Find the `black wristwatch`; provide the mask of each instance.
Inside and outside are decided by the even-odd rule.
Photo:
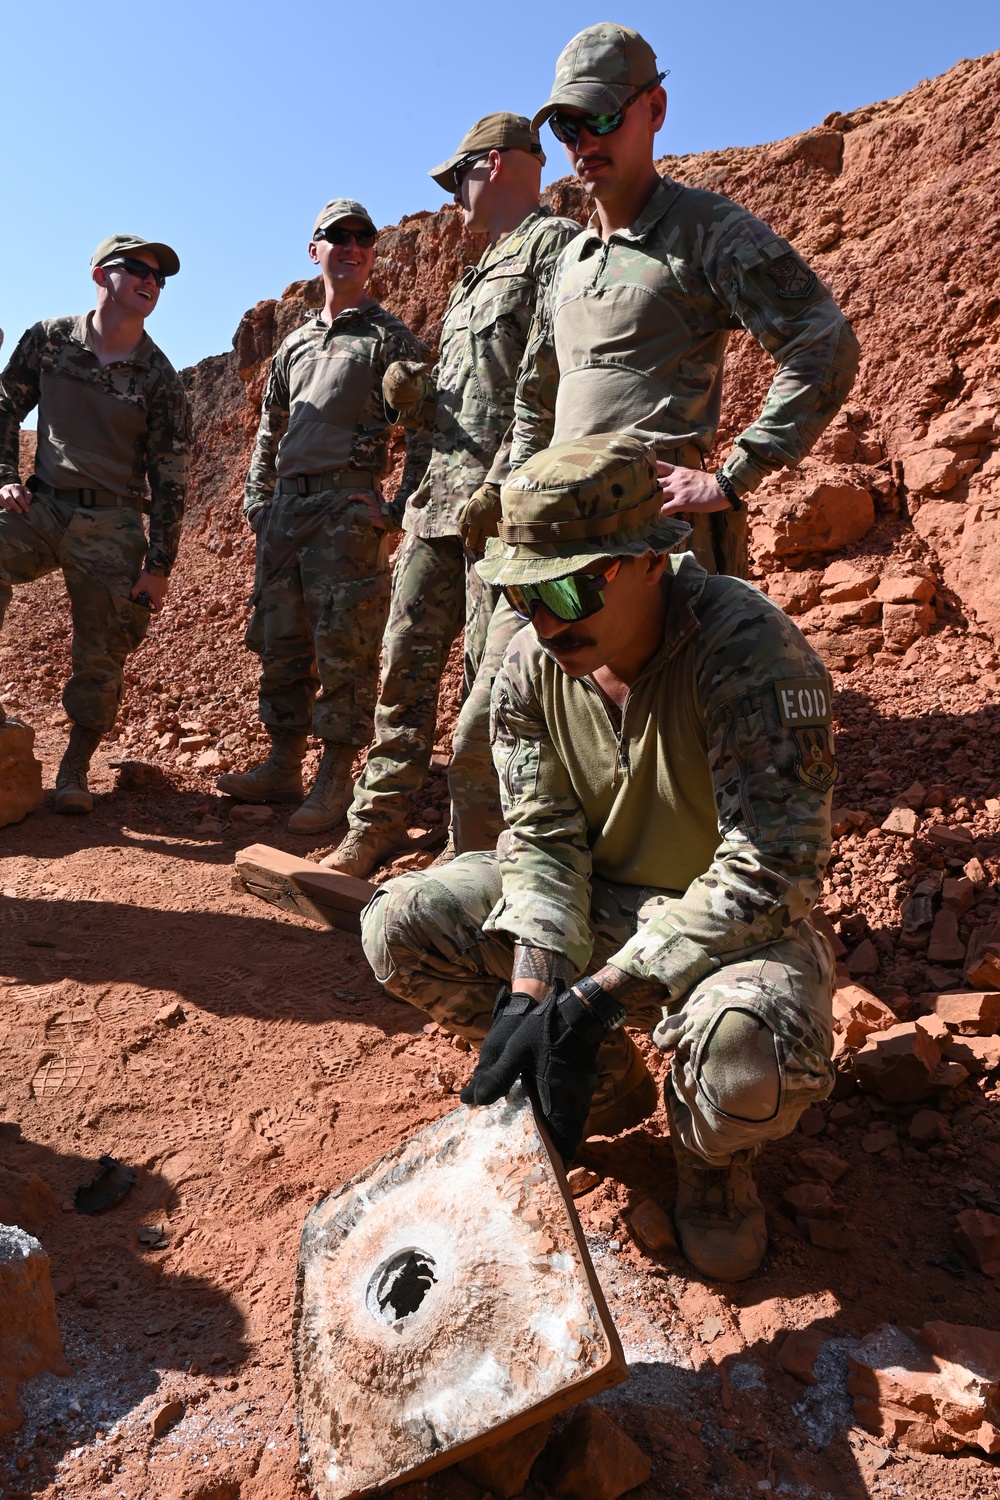
[[[590,1010],[609,1034],[620,1027],[627,1018],[627,1010],[614,996],[608,994],[594,978],[587,976],[577,982],[571,987],[586,1003]]]
[[[744,509],[744,503],[725,471],[720,467],[716,472],[715,477],[717,482],[730,504],[732,511],[738,512]]]

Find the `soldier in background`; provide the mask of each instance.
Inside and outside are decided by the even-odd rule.
[[[422,361],[428,352],[403,322],[364,293],[375,262],[377,228],[360,202],[336,198],[320,212],[308,250],[323,275],[324,309],[283,341],[273,357],[245,491],[244,515],[257,537],[256,577],[246,645],[261,658],[259,712],[272,744],[268,759],[245,774],[227,773],[216,780],[219,791],[248,802],[301,802],[288,822],[291,832],[317,835],[341,820],[353,793],[352,764],[357,752],[369,742],[378,677],[378,652],[388,606],[390,573],[386,534],[425,469],[431,445],[421,433],[408,433],[403,481],[392,508],[382,502],[381,485],[388,468],[388,432],[396,419],[383,402],[382,378],[399,360]],[[310,729],[324,744],[316,782],[303,802],[302,766]]]
[[[323,864],[364,877],[405,840],[408,799],[426,777],[433,748],[440,681],[452,642],[465,624],[465,687],[476,674],[496,596],[470,568],[461,537],[462,515],[491,465],[504,466],[500,446],[512,418],[515,381],[538,300],[547,283],[553,260],[580,228],[574,221],[551,216],[539,203],[540,172],[545,159],[538,138],[523,116],[496,112],[473,125],[453,155],[429,174],[456,199],[468,230],[488,235],[488,247],[453,288],[444,318],[437,366],[403,362],[386,372],[385,397],[408,428],[433,434],[433,452],[425,477],[407,505],[402,525],[406,534],[395,563],[389,619],[382,650],[382,680],[375,720],[376,735],[349,812],[349,833]],[[482,739],[461,779],[469,799],[455,798],[454,816],[460,849],[494,844],[500,820],[499,801],[486,739]],[[467,535],[475,547],[479,520]]]
[[[61,813],[88,814],[94,806],[87,779],[91,759],[102,736],[112,729],[122,697],[124,661],[145,637],[151,613],[162,607],[178,545],[186,492],[190,439],[187,399],[178,374],[143,329],[167,278],[179,272],[179,258],[168,245],[120,233],[101,242],[91,260],[91,274],[97,289],[97,308],[87,314],[42,320],[24,333],[0,379],[0,624],[15,586],[61,568],[70,599],[72,622],[72,672],[62,698],[73,728],[56,777],[55,809]],[[21,483],[18,436],[22,421],[37,404],[38,426],[35,474]],[[149,541],[140,518],[149,481]]]
[[[669,555],[690,528],[676,516],[663,517],[653,452],[634,436],[594,435],[535,454],[502,487],[502,525],[478,569],[525,621],[506,653],[493,690],[494,755],[507,826],[494,854],[470,853],[444,867],[400,876],[379,889],[363,914],[363,946],[375,973],[391,993],[422,1008],[447,1029],[483,1045],[464,1103],[490,1104],[523,1078],[568,1166],[583,1135],[616,1133],[651,1113],[656,1097],[651,1076],[623,1025],[648,1028],[671,1062],[664,1088],[678,1177],[675,1216],[685,1256],[709,1279],[742,1279],[758,1268],[767,1232],[749,1163],[763,1143],[783,1136],[831,1087],[833,952],[808,921],[830,852],[830,792],[835,781],[828,674],[795,625],[757,589],[739,579],[709,575],[691,553]]]

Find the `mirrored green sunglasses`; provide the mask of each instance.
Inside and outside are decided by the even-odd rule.
[[[595,614],[604,607],[604,588],[619,570],[620,563],[617,559],[600,575],[581,573],[533,584],[503,586],[502,591],[510,607],[519,618],[530,621],[540,604],[558,619],[564,622],[576,621]]]

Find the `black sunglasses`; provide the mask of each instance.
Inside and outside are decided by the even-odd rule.
[[[377,232],[373,230],[351,230],[335,225],[317,230],[314,235],[314,240],[324,240],[333,245],[345,246],[353,242],[358,248],[370,249],[375,246],[377,239]]]
[[[166,276],[155,267],[150,267],[145,263],[130,257],[118,257],[101,263],[103,269],[121,267],[140,280],[152,279],[157,287],[162,289],[165,284]]]
[[[572,146],[577,144],[581,130],[585,129],[592,135],[600,137],[609,135],[620,128],[626,111],[642,94],[655,88],[661,83],[667,73],[660,73],[651,81],[636,90],[614,112],[580,116],[570,116],[556,110],[550,118],[549,122],[552,132],[561,143]]]

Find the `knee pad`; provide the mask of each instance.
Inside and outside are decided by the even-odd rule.
[[[780,1101],[781,1077],[774,1034],[768,1025],[751,1012],[733,1007],[723,1010],[714,1022],[702,1046],[698,1069],[698,1086],[717,1110],[731,1117],[752,1122],[762,1122],[773,1118],[777,1113]]]

